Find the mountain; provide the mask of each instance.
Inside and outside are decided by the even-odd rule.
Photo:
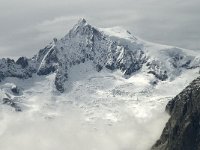
[[[179,93],[193,80],[199,76],[200,58],[200,54],[196,51],[183,49],[176,47],[157,44],[145,41],[131,34],[130,32],[119,27],[107,28],[97,28],[87,23],[85,19],[81,19],[63,38],[59,39],[54,38],[52,42],[42,49],[32,58],[20,57],[17,61],[7,58],[0,59],[0,121],[2,124],[0,134],[1,139],[6,140],[4,137],[6,133],[13,136],[9,143],[15,143],[22,131],[34,131],[33,136],[25,135],[27,139],[35,137],[35,133],[40,134],[36,126],[45,128],[50,129],[50,132],[56,129],[50,125],[61,131],[58,133],[65,133],[63,136],[65,146],[67,138],[70,141],[67,146],[80,146],[88,150],[88,142],[79,142],[87,140],[84,136],[89,136],[91,132],[95,132],[93,136],[88,138],[90,143],[96,145],[92,148],[97,150],[96,143],[100,143],[100,149],[108,149],[106,141],[110,141],[111,145],[114,144],[111,150],[117,150],[116,145],[121,149],[126,149],[145,150],[150,148],[159,137],[168,118],[163,112],[165,105],[174,97]],[[61,130],[68,125],[73,126],[72,131],[73,136],[81,127],[80,134],[86,131],[83,136],[65,137],[71,135]],[[45,134],[44,139],[52,138],[48,145],[55,143],[60,144],[60,136],[50,136]],[[17,145],[19,149],[24,149],[23,144],[8,144],[11,148]],[[39,122],[35,127],[34,123],[34,119]],[[45,144],[37,143],[44,149]],[[15,130],[21,128],[28,130]],[[175,112],[175,107],[170,106]],[[48,124],[46,128],[44,121]],[[70,126],[66,131],[71,130]],[[55,121],[55,125],[50,123]],[[101,138],[103,134],[106,138]],[[77,125],[81,126],[76,129]]]
[[[42,75],[47,75],[54,72],[56,73],[55,81],[56,89],[61,92],[65,91],[64,83],[68,81],[68,73],[71,67],[88,61],[92,62],[98,72],[105,68],[112,70],[116,70],[118,69],[122,71],[124,76],[128,77],[143,68],[146,68],[146,72],[155,76],[158,81],[173,80],[182,73],[182,71],[199,67],[200,62],[200,58],[199,54],[193,51],[189,51],[179,48],[149,43],[132,36],[130,32],[120,28],[100,29],[93,27],[87,23],[85,19],[81,19],[69,32],[66,36],[59,40],[54,38],[53,42],[48,45],[43,49],[41,49],[37,55],[30,59],[23,57],[19,58],[16,62],[10,59],[4,59],[0,60],[0,82],[7,77],[13,77],[26,79],[32,77],[33,74]]]
[[[170,114],[170,118],[166,125],[160,138],[153,147],[152,149],[155,150],[196,150],[200,149],[200,124],[199,126],[200,118],[200,77],[196,79],[179,94],[168,103],[166,107],[166,111]]]

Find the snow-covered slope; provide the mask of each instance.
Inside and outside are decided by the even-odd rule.
[[[158,82],[156,86],[150,83],[154,76],[141,70],[126,80],[120,70],[112,71],[104,69],[100,72],[94,70],[93,62],[89,61],[72,67],[68,73],[68,80],[66,84],[65,92],[61,94],[56,90],[54,82],[56,72],[46,76],[41,76],[35,75],[31,78],[24,80],[16,78],[6,78],[0,85],[1,98],[7,98],[11,101],[3,101],[5,105],[0,105],[0,140],[0,149],[8,150],[19,149],[24,150],[28,149],[32,150],[37,141],[37,150],[49,150],[58,148],[61,150],[69,149],[70,150],[91,150],[95,149],[100,150],[120,150],[124,149],[145,150],[149,149],[158,138],[168,118],[164,111],[166,103],[179,92],[194,78],[198,76],[198,69],[188,71],[184,71],[181,75],[171,82],[167,81]],[[18,93],[12,91],[17,87],[19,89]],[[22,111],[16,114],[13,110]],[[19,141],[15,139],[23,139]]]
[[[118,149],[128,149],[143,150],[149,148],[155,141],[158,137],[162,129],[160,130],[149,128],[145,125],[151,126],[157,120],[161,120],[159,127],[163,127],[167,117],[162,113],[167,102],[177,94],[195,78],[199,76],[200,54],[194,51],[175,47],[156,44],[148,42],[134,36],[129,32],[119,27],[109,28],[96,28],[87,23],[85,19],[81,19],[69,32],[66,36],[59,40],[54,38],[52,42],[44,48],[39,51],[34,57],[29,59],[24,57],[19,58],[16,62],[10,59],[0,59],[0,98],[4,105],[0,105],[2,114],[6,114],[12,110],[21,111],[29,121],[36,117],[48,119],[55,119],[59,117],[65,117],[66,113],[69,115],[72,109],[81,114],[80,124],[84,126],[90,126],[97,130],[101,130],[107,129],[113,131],[114,128],[121,130],[121,127],[126,128],[129,123],[136,128],[131,129],[131,133],[144,140],[150,140],[146,144],[143,142],[134,142],[137,138],[131,136],[131,143],[134,143],[134,147],[122,139],[116,139],[115,143],[121,143]],[[0,115],[1,120],[9,124],[15,122],[6,119]],[[88,147],[84,149],[105,149],[107,148]],[[7,129],[0,131],[0,138],[3,134]],[[126,133],[118,133],[126,138]],[[55,143],[61,139],[54,139]],[[145,136],[142,131],[148,132]],[[18,145],[18,150],[23,148]],[[99,145],[106,145],[104,142]],[[41,149],[45,149],[43,144]],[[141,131],[138,132],[138,126]],[[112,147],[111,150],[117,149]],[[2,144],[0,142],[0,150]],[[78,148],[70,148],[74,150]],[[97,125],[101,123],[100,127]]]

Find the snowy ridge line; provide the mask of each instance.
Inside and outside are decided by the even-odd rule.
[[[147,73],[155,75],[155,83],[161,81],[170,80],[174,80],[181,75],[184,70],[198,68],[200,65],[200,54],[191,50],[187,50],[175,47],[150,43],[133,36],[131,33],[119,27],[111,28],[96,28],[87,23],[86,19],[81,19],[64,37],[59,40],[56,39],[43,49],[41,49],[37,55],[30,59],[23,57],[16,61],[8,59],[4,59],[0,60],[1,67],[0,80],[1,81],[7,77],[13,77],[28,78],[36,73],[39,75],[46,75],[56,72],[55,82],[55,86],[58,91],[63,92],[65,91],[65,83],[68,79],[68,73],[71,67],[87,61],[91,61],[98,72],[105,68],[106,68],[112,71],[119,70],[122,72],[124,77],[129,78],[137,72],[141,70]]]

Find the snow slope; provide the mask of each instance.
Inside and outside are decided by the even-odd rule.
[[[7,150],[20,149],[25,150],[34,148],[35,137],[41,137],[41,142],[37,144],[37,149],[42,150],[49,150],[57,148],[61,150],[69,149],[70,150],[86,150],[90,149],[105,150],[118,150],[125,149],[148,150],[159,136],[168,118],[164,112],[164,108],[167,102],[179,92],[194,78],[198,76],[198,69],[189,72],[185,72],[175,80],[170,82],[168,81],[160,82],[154,87],[150,82],[154,76],[141,71],[128,79],[123,78],[121,71],[112,71],[105,69],[100,72],[96,72],[93,67],[91,62],[88,63],[75,66],[69,71],[69,79],[66,85],[68,87],[65,93],[60,94],[55,88],[54,81],[55,73],[47,76],[34,76],[26,81],[14,78],[8,78],[1,83],[1,93],[9,93],[13,99],[19,98],[18,104],[22,110],[20,113],[12,112],[14,109],[8,105],[1,105],[1,113],[0,117],[1,121],[0,140],[1,138],[0,148]],[[14,95],[9,90],[9,86],[17,85],[23,91],[21,95]],[[25,137],[26,140],[20,141],[17,140]],[[23,126],[23,129],[15,130],[20,127]],[[9,137],[9,143],[5,140]],[[68,139],[67,144],[65,139]]]

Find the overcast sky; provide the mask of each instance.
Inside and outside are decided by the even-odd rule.
[[[84,17],[91,25],[98,27],[104,27],[121,26],[132,32],[132,34],[149,41],[164,44],[173,45],[189,49],[200,50],[200,0],[9,0],[0,0],[0,57],[15,56],[31,56],[37,52],[37,51],[45,46],[55,37],[60,38],[65,35],[68,31],[78,20],[80,18]]]

